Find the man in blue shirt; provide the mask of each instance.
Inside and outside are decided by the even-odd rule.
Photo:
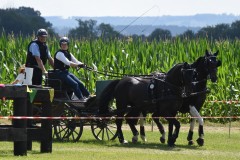
[[[47,75],[47,70],[45,69],[45,65],[48,59],[50,65],[53,67],[54,67],[54,62],[53,58],[52,58],[47,45],[46,42],[48,34],[46,30],[44,29],[39,29],[37,32],[37,39],[34,40],[30,42],[30,43],[28,46],[28,50],[26,62],[26,67],[34,68],[33,69],[32,84],[35,85],[41,85],[42,83],[42,75]]]

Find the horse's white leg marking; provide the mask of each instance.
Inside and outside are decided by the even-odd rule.
[[[140,120],[139,121],[140,127],[144,127],[145,122],[145,118],[143,116],[142,111],[140,114]],[[147,142],[146,136],[141,134],[141,135],[140,135],[143,142]],[[141,131],[139,132],[141,133]],[[145,130],[144,131],[145,133]]]
[[[139,119],[140,126],[144,126],[145,122],[145,118],[144,118],[142,113],[140,113],[140,121]]]
[[[199,123],[199,125],[203,125],[203,119],[199,113],[194,106],[190,106],[190,113],[195,119],[196,117]]]
[[[165,131],[162,135],[163,140],[164,139],[166,139],[165,136],[166,138],[166,134]]]
[[[194,132],[193,131],[195,126],[196,119],[192,118],[194,119],[191,119],[190,126],[190,131]],[[190,110],[190,113],[191,117],[195,117],[194,116],[191,112],[191,106],[189,106]],[[194,106],[194,108],[195,108],[195,107]]]
[[[203,119],[199,113],[196,109],[195,106],[190,106],[190,113],[192,117],[197,118],[199,125],[202,125],[202,127],[204,123]],[[203,138],[205,136],[202,134],[201,133],[200,138]]]

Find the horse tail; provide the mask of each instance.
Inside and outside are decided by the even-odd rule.
[[[97,103],[98,103],[99,110],[99,114],[104,114],[109,113],[109,105],[110,101],[114,98],[114,94],[113,93],[117,84],[118,84],[120,80],[115,80],[111,82],[110,81],[110,85],[109,83],[105,89],[104,89],[100,95]]]

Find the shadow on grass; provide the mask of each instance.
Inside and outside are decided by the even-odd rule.
[[[141,142],[133,143],[129,142],[128,144],[120,144],[117,140],[111,141],[106,141],[88,140],[80,140],[80,143],[92,144],[97,145],[104,145],[110,147],[128,148],[132,148],[145,149],[158,149],[168,151],[181,151],[182,149],[197,150],[201,149],[202,147],[194,145],[190,146],[188,145],[176,144],[176,146],[174,147],[170,147],[166,144],[148,142],[145,143]]]
[[[12,149],[13,150],[9,149],[11,150],[0,150],[0,159],[2,158],[6,159],[4,158],[12,158],[14,155],[14,150]],[[45,153],[41,153],[40,151],[34,150],[29,151],[28,149],[27,154],[27,155],[30,154],[47,154]],[[24,157],[25,155],[21,156],[19,157]],[[20,156],[16,156],[16,158],[18,157]]]
[[[190,150],[200,150],[203,148],[195,145],[191,146],[179,144],[175,144],[177,145],[174,147],[170,147],[166,145],[168,144],[163,144],[156,142],[157,143],[149,142],[145,143],[141,142],[133,143],[129,142],[128,144],[120,144],[117,140],[111,141],[99,141],[95,139],[90,139],[88,140],[80,140],[77,142],[67,141],[69,142],[64,142],[56,141],[56,140],[52,143],[62,144],[63,145],[67,143],[69,145],[79,145],[77,144],[85,145],[83,144],[89,145],[100,146],[111,147],[124,148],[128,148],[135,149],[133,148],[140,149],[148,149],[168,151],[181,151],[185,149]],[[9,157],[13,157],[14,155],[13,149],[7,149],[5,150],[0,150],[0,159],[2,158],[4,159]],[[45,154],[49,154],[47,153],[42,153],[38,150],[30,150],[32,151],[27,151],[27,154],[36,155]],[[54,149],[54,144],[53,145],[53,151]]]

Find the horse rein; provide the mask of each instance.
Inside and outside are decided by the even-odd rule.
[[[185,88],[179,87],[168,82],[166,82],[164,76],[162,79],[158,77],[157,73],[156,75],[152,74],[154,75],[141,75],[125,74],[111,72],[107,72],[99,71],[87,66],[86,66],[84,67],[83,68],[89,71],[95,72],[99,74],[111,77],[122,78],[123,76],[126,77],[143,77],[145,79],[153,79],[159,81],[168,85],[176,90],[177,90],[177,92],[181,93],[181,97],[188,97],[185,92],[184,91],[183,93],[184,89]],[[192,96],[200,94],[210,92],[207,89],[206,90],[198,92],[192,93],[188,96]],[[195,81],[193,82],[194,84],[204,82],[202,81],[206,81],[206,79],[199,81]],[[196,70],[195,68],[193,69],[182,69],[181,71],[183,77],[183,71],[186,70]],[[184,84],[183,78],[182,77],[182,82],[180,83]],[[139,80],[138,78],[137,80]]]
[[[87,66],[83,67],[87,70],[98,73],[99,74],[112,77],[116,77],[120,78],[125,77],[148,77],[150,78],[154,76],[155,75],[143,75],[139,74],[141,75],[126,74],[111,72],[107,71],[109,72],[99,71]]]

